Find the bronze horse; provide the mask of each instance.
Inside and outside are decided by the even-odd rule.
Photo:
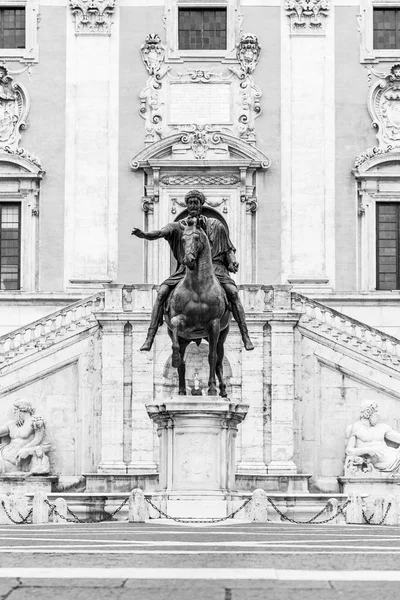
[[[179,395],[186,395],[185,374],[185,351],[190,342],[195,341],[198,346],[203,338],[209,342],[209,366],[208,395],[213,396],[217,395],[216,375],[219,381],[220,396],[227,397],[226,388],[223,377],[224,343],[228,334],[231,315],[225,293],[214,273],[214,268],[212,263],[210,243],[206,234],[201,228],[197,228],[197,218],[189,219],[181,222],[184,254],[183,264],[186,268],[185,276],[172,291],[165,309],[165,314],[168,331],[172,341],[172,366],[178,369],[179,381]]]

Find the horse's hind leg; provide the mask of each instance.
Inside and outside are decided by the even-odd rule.
[[[178,368],[179,384],[179,388],[178,395],[186,395],[186,385],[185,374],[186,370],[185,361],[185,353],[186,349],[190,342],[190,340],[182,339],[184,338],[179,338],[179,342],[180,346],[179,348],[180,358],[180,364]]]
[[[218,378],[219,382],[220,396],[226,398],[227,396],[226,387],[223,376],[223,368],[224,348],[224,344],[226,340],[229,331],[229,327],[227,327],[219,333],[220,335],[218,340],[217,349],[216,374]]]

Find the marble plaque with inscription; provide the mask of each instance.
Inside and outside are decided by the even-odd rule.
[[[227,124],[231,123],[231,88],[230,84],[206,84],[181,83],[170,85],[170,117],[169,122],[172,124],[195,124],[199,125],[210,124]]]

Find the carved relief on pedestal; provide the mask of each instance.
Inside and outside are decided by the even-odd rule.
[[[329,0],[286,0],[285,4],[285,8],[290,19],[291,32],[294,34],[308,34],[314,32],[319,32],[324,31],[325,19],[328,15],[330,4]]]
[[[103,34],[110,35],[111,31],[112,18],[115,8],[115,4],[116,0],[69,0],[69,4],[72,12],[75,18],[75,30],[76,34]]]
[[[228,71],[216,72],[212,70],[192,69],[176,74],[171,74],[171,67],[164,65],[165,48],[157,34],[150,34],[140,50],[144,64],[150,75],[140,95],[140,113],[145,121],[145,143],[150,144],[179,131],[183,133],[182,143],[186,144],[186,148],[179,148],[178,153],[192,149],[195,158],[205,159],[211,149],[216,151],[218,144],[216,136],[218,131],[224,131],[251,143],[255,143],[255,120],[261,113],[261,91],[251,76],[258,62],[260,54],[260,46],[256,35],[250,34],[243,35],[237,47],[237,59],[240,65],[230,67]],[[221,145],[220,153],[226,152]]]

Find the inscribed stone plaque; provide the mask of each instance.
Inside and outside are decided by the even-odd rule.
[[[231,115],[230,84],[198,84],[170,84],[170,123],[175,124],[226,124],[231,123]]]

